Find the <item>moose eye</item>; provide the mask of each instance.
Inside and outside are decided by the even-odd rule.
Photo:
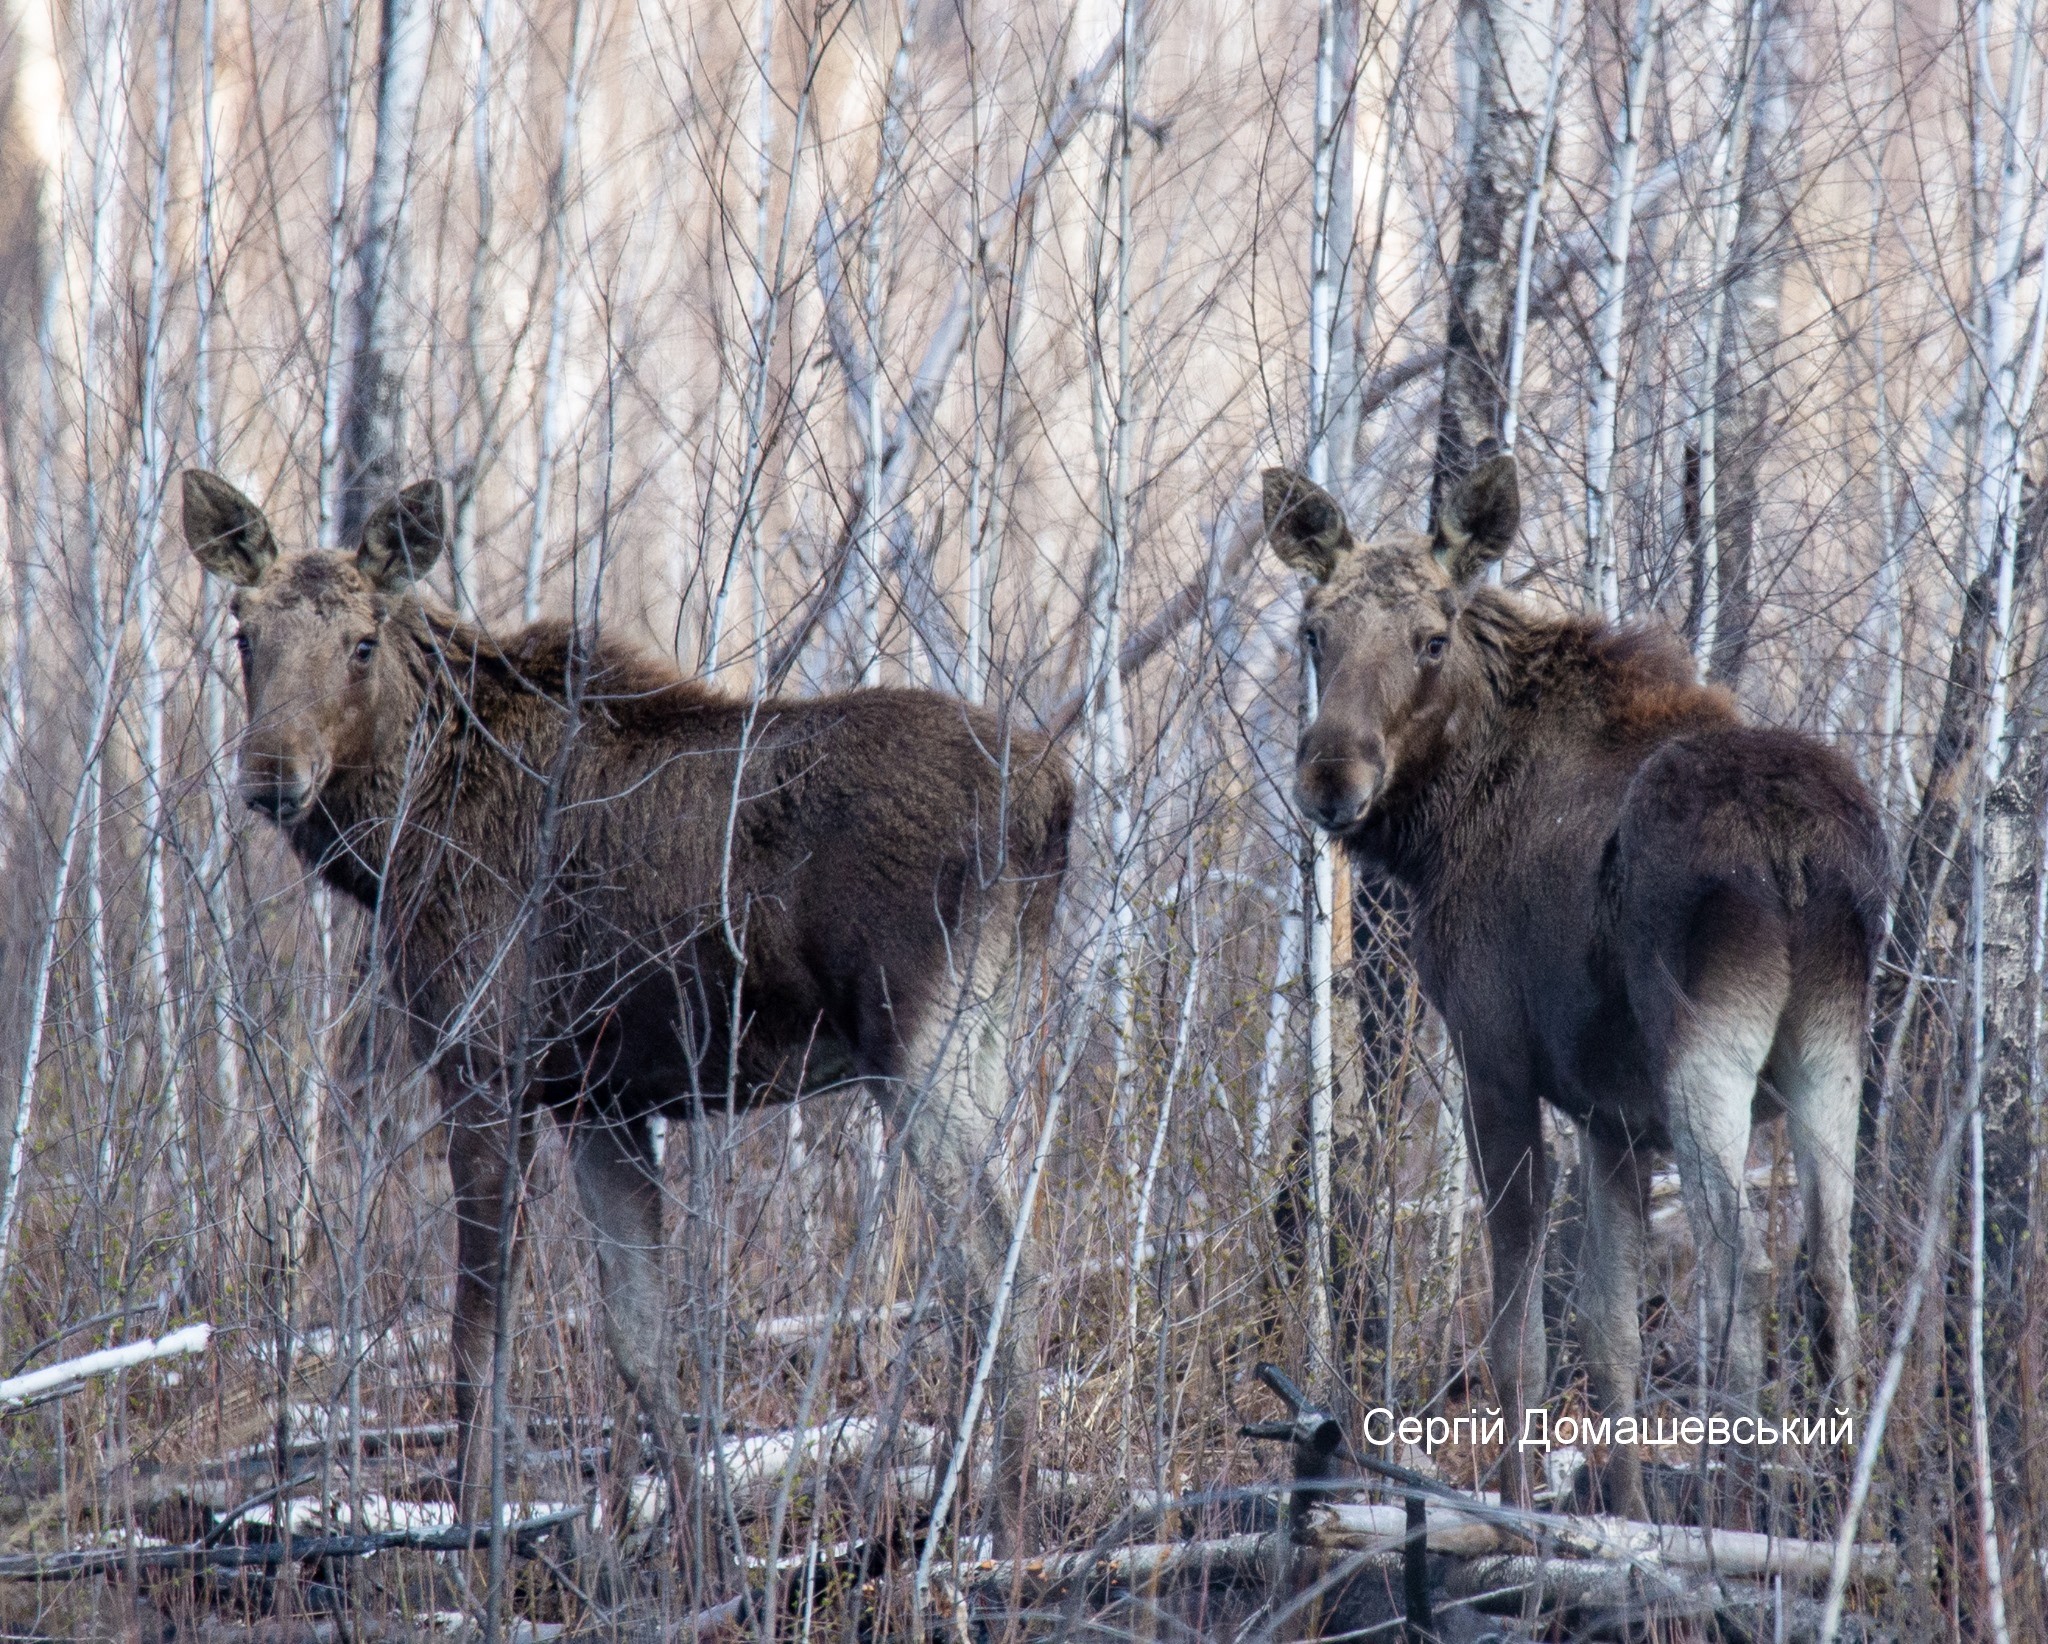
[[[1310,659],[1320,659],[1321,649],[1321,638],[1319,630],[1312,628],[1307,628],[1302,631],[1302,644]]]
[[[359,664],[368,664],[379,645],[376,636],[369,636],[359,641],[353,651],[354,660]]]
[[[1427,662],[1436,662],[1441,660],[1448,648],[1448,636],[1440,633],[1428,637],[1422,644],[1420,648],[1422,659]]]
[[[245,632],[237,631],[234,636],[234,643],[237,650],[243,657],[247,657],[251,649],[249,637]]]

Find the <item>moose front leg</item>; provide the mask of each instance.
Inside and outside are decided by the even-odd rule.
[[[1505,1419],[1501,1489],[1509,1503],[1527,1507],[1532,1500],[1531,1480],[1521,1443],[1525,1413],[1541,1403],[1547,1381],[1547,1357],[1541,1301],[1542,1257],[1551,1186],[1537,1103],[1508,1100],[1468,1076],[1467,1129],[1486,1210],[1492,1266],[1492,1318],[1487,1339],[1488,1358]]]
[[[500,1097],[496,1119],[485,1118],[483,1108],[495,1098],[472,1088],[450,1106],[449,1160],[457,1220],[457,1265],[451,1345],[457,1425],[455,1498],[465,1522],[478,1523],[489,1519],[492,1492],[490,1431],[486,1424],[497,1379],[501,1293],[509,1309],[516,1304],[521,1238],[518,1179],[507,1182],[508,1146]],[[531,1119],[522,1122],[514,1171],[522,1173],[531,1154]]]

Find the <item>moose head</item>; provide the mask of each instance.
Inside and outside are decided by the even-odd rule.
[[[1318,683],[1318,713],[1298,742],[1295,795],[1302,813],[1327,831],[1342,834],[1365,820],[1376,801],[1438,747],[1466,690],[1476,683],[1478,662],[1460,620],[1486,569],[1503,555],[1516,532],[1520,509],[1514,458],[1504,453],[1488,460],[1445,494],[1431,535],[1402,535],[1363,545],[1355,543],[1341,507],[1328,492],[1290,469],[1264,471],[1264,528],[1282,562],[1316,579],[1304,605],[1301,635]]]
[[[381,724],[403,699],[391,670],[379,662],[395,602],[436,560],[445,544],[449,514],[444,486],[436,479],[412,485],[375,510],[353,552],[281,550],[265,514],[236,488],[214,474],[192,469],[182,475],[183,530],[192,551],[208,571],[237,586],[231,601],[244,680],[248,725],[241,754],[241,792],[247,804],[287,827],[307,817],[334,776],[371,767]]]

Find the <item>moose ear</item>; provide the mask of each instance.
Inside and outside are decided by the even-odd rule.
[[[448,510],[445,486],[438,478],[413,484],[379,506],[369,517],[355,556],[358,568],[379,590],[399,591],[427,572],[437,560],[446,542]]]
[[[1459,587],[1468,586],[1507,551],[1518,528],[1520,511],[1517,472],[1512,454],[1504,452],[1486,460],[1445,495],[1439,507],[1433,550],[1436,558]]]
[[[232,485],[211,472],[187,469],[181,476],[183,530],[191,550],[209,572],[242,586],[255,585],[277,556],[277,544],[263,512]]]
[[[1321,581],[1328,581],[1341,555],[1352,548],[1353,542],[1341,507],[1329,493],[1299,473],[1285,468],[1267,468],[1263,474],[1264,529],[1281,561]]]

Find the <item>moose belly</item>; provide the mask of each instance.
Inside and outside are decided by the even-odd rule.
[[[841,1086],[864,1075],[853,1048],[822,1014],[792,1023],[786,1010],[764,1009],[742,994],[738,1043],[734,1044],[730,993],[706,987],[687,971],[675,971],[648,978],[595,999],[578,1011],[572,1056],[559,1058],[550,1083],[553,1100],[593,1100],[628,1117],[651,1112],[684,1117],[703,1109],[768,1105]]]

